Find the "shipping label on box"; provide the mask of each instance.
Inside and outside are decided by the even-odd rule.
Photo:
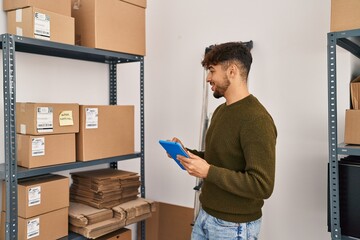
[[[46,40],[50,40],[51,39],[50,36],[50,16],[42,13],[36,12],[34,14],[34,34],[35,38]]]
[[[98,128],[98,108],[85,108],[86,117],[85,128],[88,129],[93,129]]]
[[[36,137],[32,139],[31,150],[31,156],[44,156],[45,154],[45,138],[43,137]]]
[[[29,188],[28,193],[28,207],[29,207],[41,204],[41,186],[35,186],[37,187],[33,187]]]
[[[38,218],[33,218],[35,219],[28,220],[27,223],[26,231],[27,239],[33,238],[39,236],[40,234],[40,219]]]

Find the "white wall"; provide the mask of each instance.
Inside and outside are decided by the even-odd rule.
[[[205,0],[190,1],[160,0],[148,1],[147,16],[147,55],[145,59],[145,85],[146,189],[147,197],[156,200],[191,207],[193,206],[195,179],[179,169],[173,162],[166,157],[158,142],[159,139],[168,139],[174,136],[181,138],[188,147],[198,148],[202,90],[203,70],[200,63],[206,46],[227,41],[254,41],[253,56],[254,60],[250,76],[250,90],[266,106],[276,122],[278,130],[276,178],[275,190],[271,198],[265,202],[261,239],[271,240],[330,239],[327,229],[326,214],[326,200],[328,148],[327,137],[327,84],[326,39],[330,21],[330,0],[259,1],[229,0],[225,1]],[[103,104],[107,104],[107,69],[105,65],[22,54],[17,54],[18,101],[61,101]],[[137,65],[133,66],[119,66],[119,104],[138,104],[138,82]],[[349,56],[340,50],[338,54],[343,63],[339,65],[338,74],[349,80]],[[345,83],[339,90],[339,106],[347,107],[347,86]],[[119,166],[137,170],[139,164],[129,161]],[[343,113],[339,112],[339,138],[342,138]],[[5,32],[4,13],[0,13],[0,32]],[[221,101],[214,101],[210,94],[210,106],[213,110]],[[127,74],[122,68],[131,68],[135,73]],[[1,147],[4,139],[0,139]],[[43,87],[44,82],[50,83]]]

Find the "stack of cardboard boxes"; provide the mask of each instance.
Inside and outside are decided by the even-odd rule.
[[[80,234],[88,238],[96,238],[131,224],[145,219],[150,217],[152,212],[156,211],[155,202],[137,197],[140,184],[139,177],[137,173],[113,169],[102,169],[72,173],[73,182],[71,186],[71,200],[69,213],[70,221],[70,230]]]
[[[68,218],[69,196],[69,178],[57,175],[45,175],[34,178],[19,180],[18,185],[18,239],[36,239],[41,240],[58,239],[68,235]],[[2,219],[5,219],[5,208],[7,199],[5,197],[5,187],[3,184],[2,201]],[[1,228],[1,234],[0,239],[4,239],[5,233],[5,225],[2,221]]]
[[[144,56],[146,52],[145,45],[145,18],[146,0],[39,0],[4,0],[3,6],[3,10],[7,12],[7,23],[8,33],[15,34],[21,36],[41,39],[70,44],[76,43],[78,45]]]

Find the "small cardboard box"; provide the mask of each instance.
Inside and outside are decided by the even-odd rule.
[[[356,0],[332,0],[331,3],[331,25],[330,30],[331,32],[342,31],[360,28],[360,19],[359,15],[360,9],[360,1]]]
[[[73,133],[71,134],[64,134],[48,135],[38,136],[17,134],[17,165],[27,168],[32,168],[55,165],[60,164],[72,162],[76,162],[76,157],[75,134]]]
[[[28,8],[18,9],[7,12],[7,32],[13,34],[26,37],[35,38],[73,45],[75,41],[75,25],[74,18],[38,8],[32,7],[26,7]]]
[[[44,175],[36,177],[27,179],[22,179],[18,181],[18,216],[24,218],[29,218],[59,209],[64,208],[69,206],[69,178],[63,176],[57,175]],[[6,206],[5,189],[4,182],[3,180],[2,199],[2,210],[5,211]]]
[[[80,128],[76,138],[77,154],[77,161],[86,161],[117,156],[134,153],[134,106],[102,105],[80,105]]]
[[[40,215],[31,218],[25,219],[18,216],[18,239],[44,240],[55,239],[59,239],[68,235],[68,208],[63,208],[57,210]],[[5,212],[1,213],[2,222],[0,231],[1,233],[0,239],[5,239],[5,224],[4,226],[5,218]]]
[[[16,132],[22,134],[40,135],[51,134],[74,133],[79,132],[79,105],[77,104],[46,103],[22,103],[18,102],[16,105]]]
[[[76,0],[72,0],[73,7],[72,10],[72,16],[76,19],[75,24],[76,44],[83,46],[133,54],[144,56],[145,54],[145,16],[146,0],[88,0],[84,1]]]
[[[34,7],[42,9],[56,13],[71,17],[71,0],[4,0],[3,3],[3,10],[6,11],[29,7]]]
[[[344,143],[347,144],[360,144],[360,123],[359,125],[360,119],[360,110],[358,110],[348,109],[347,111],[346,109],[345,120],[345,130]]]

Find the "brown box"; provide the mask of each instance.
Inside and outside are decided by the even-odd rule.
[[[360,10],[360,1],[356,0],[332,0],[331,3],[331,24],[330,31],[332,32],[356,29],[360,28],[360,18],[359,14]]]
[[[113,211],[110,209],[97,209],[85,204],[74,202],[70,202],[69,213],[69,223],[77,227],[85,227],[85,226],[100,222],[113,218]]]
[[[27,179],[20,179],[18,182],[18,216],[24,218],[29,218],[49,212],[69,206],[69,179],[66,177],[58,175],[45,175],[41,176]],[[5,211],[6,206],[5,189],[4,182],[3,180],[2,205],[2,210]]]
[[[74,18],[38,8],[32,7],[25,8],[14,10],[7,12],[7,32],[13,34],[26,37],[35,38],[68,44],[74,44],[75,40],[75,27]]]
[[[42,9],[56,13],[71,17],[71,0],[4,0],[3,3],[3,10],[6,11],[12,10],[29,7],[34,7]]]
[[[152,217],[146,220],[146,240],[167,240],[171,239],[182,240],[187,240],[191,238],[191,233],[192,229],[191,225],[193,221],[194,215],[194,210],[195,209],[161,202],[157,202],[156,211],[152,213]],[[138,227],[138,239],[140,240],[141,235],[139,231],[141,227]]]
[[[123,228],[118,230],[103,236],[99,238],[96,239],[98,240],[130,240],[132,239],[131,230],[126,228]]]
[[[21,103],[19,101],[16,105],[16,132],[23,134],[39,135],[52,134],[71,133],[75,133],[79,132],[79,105],[77,104],[46,103]]]
[[[75,24],[76,44],[93,48],[97,48],[145,56],[145,16],[146,0],[82,0],[72,0],[73,7],[72,10],[72,16],[76,19]]]
[[[63,208],[50,212],[31,218],[25,219],[18,216],[18,239],[23,240],[23,239],[40,240],[58,239],[64,237],[68,235],[68,208]],[[2,222],[0,231],[1,233],[0,239],[5,239],[5,224],[4,226],[5,218],[5,212],[1,213]]]
[[[48,135],[38,136],[17,134],[17,165],[28,168],[33,168],[54,165],[72,162],[76,161],[75,133],[72,134],[62,134]]]
[[[86,161],[129,154],[134,153],[134,106],[101,105],[80,105],[80,128],[76,138],[77,154],[77,161]]]
[[[360,144],[360,123],[359,125],[360,119],[360,110],[358,110],[348,109],[347,111],[346,109],[345,120],[345,131],[344,142],[347,144]]]
[[[360,109],[360,76],[351,81],[350,85],[350,89],[351,99],[352,109]]]

